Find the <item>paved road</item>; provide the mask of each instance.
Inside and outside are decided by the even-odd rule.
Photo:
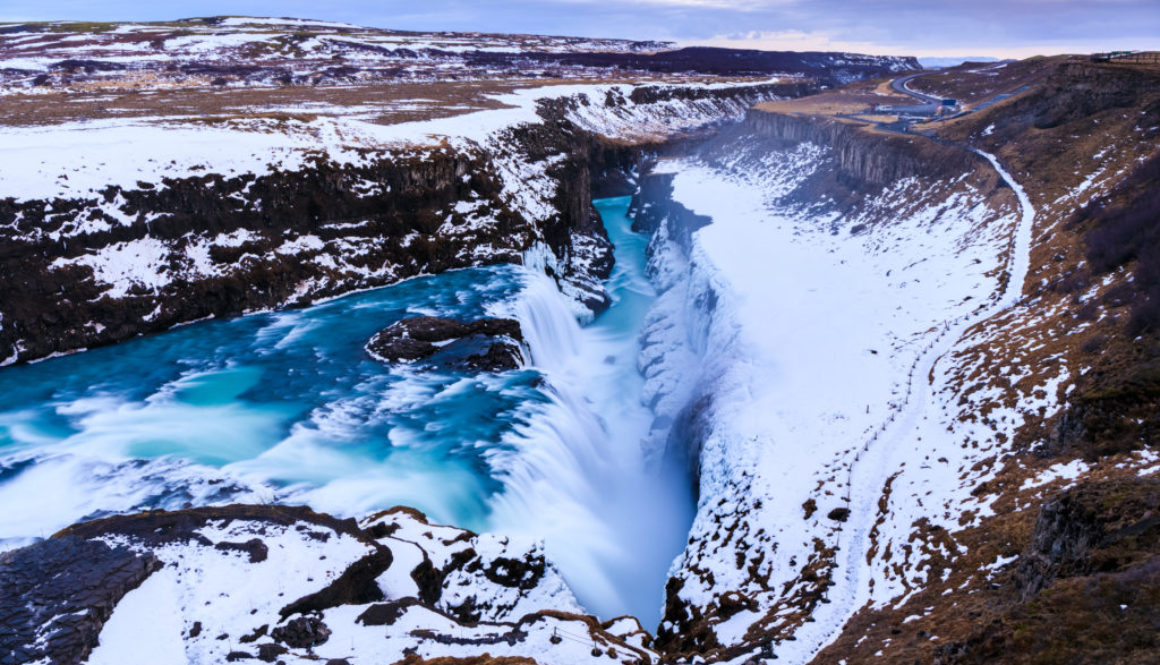
[[[907,86],[908,82],[916,78],[926,75],[931,72],[919,72],[894,79],[890,84],[891,88],[896,91],[916,99],[925,104],[937,104],[941,103],[942,98],[929,95],[912,90]]]

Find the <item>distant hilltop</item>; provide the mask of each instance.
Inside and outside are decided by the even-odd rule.
[[[868,76],[920,68],[914,58],[819,52],[780,52],[699,47],[679,48],[667,42],[512,34],[400,31],[305,19],[234,17],[209,17],[162,22],[120,23],[37,22],[0,25],[0,87],[9,89],[90,85],[152,87],[160,86],[221,86],[354,85],[393,82],[476,81],[547,79],[607,79],[611,76],[699,75],[741,77],[810,77],[824,84],[838,84]]]
[[[1001,61],[1000,59],[992,56],[965,56],[963,57],[919,57],[918,61],[924,69],[939,69],[953,67],[969,62],[988,63]]]

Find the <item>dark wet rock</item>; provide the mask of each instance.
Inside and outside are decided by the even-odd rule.
[[[487,371],[502,371],[519,368],[523,362],[523,356],[518,343],[524,339],[519,323],[510,319],[488,318],[470,322],[427,316],[421,316],[402,320],[377,333],[365,346],[371,356],[386,362],[411,362],[430,359],[435,365]]]
[[[336,579],[320,591],[303,597],[284,607],[279,613],[283,618],[299,613],[320,611],[346,604],[360,605],[383,600],[384,596],[376,581],[378,577],[390,567],[393,559],[391,551],[387,547],[376,543],[376,551],[353,564]]]
[[[216,545],[197,532],[212,522],[240,520],[249,520],[284,526],[295,526],[315,525],[337,533],[350,535],[360,539],[364,537],[355,519],[337,519],[302,506],[255,505],[238,504],[224,507],[208,507],[177,511],[153,511],[130,515],[120,515],[79,523],[64,530],[57,536],[75,536],[81,538],[98,538],[111,535],[130,536],[145,546],[154,547],[172,543],[197,542],[208,547]]]
[[[240,638],[239,641],[246,644],[255,642],[259,639],[267,634],[269,626],[264,624],[257,628],[251,633]]]
[[[1044,503],[1034,529],[1031,544],[1021,556],[1015,578],[1025,600],[1031,598],[1058,578],[1116,571],[1132,561],[1145,559],[1160,552],[1160,478],[1140,478],[1129,481],[1087,482],[1066,491]]]
[[[356,618],[356,622],[369,626],[391,625],[411,607],[421,604],[417,598],[406,598],[401,600],[388,603],[377,603],[372,605]]]
[[[75,537],[50,538],[30,546],[0,555],[0,663],[22,663],[45,659],[55,663],[78,663],[86,659],[98,642],[99,633],[116,605],[126,593],[137,587],[162,565],[154,556]]]
[[[832,510],[826,515],[828,519],[840,522],[844,522],[849,518],[850,510],[844,507],[840,507]]]
[[[673,199],[673,186],[674,174],[647,174],[640,179],[640,188],[630,206],[629,215],[633,220],[633,231],[653,233],[660,227],[662,221],[667,220],[669,231],[674,234],[673,239],[683,250],[691,250],[693,233],[712,222],[708,216],[696,214]]]
[[[518,559],[502,557],[498,557],[490,562],[483,570],[485,577],[489,580],[502,586],[529,590],[535,587],[543,576],[546,568],[546,560],[542,555],[525,559]]]
[[[215,545],[215,549],[226,551],[235,551],[242,552],[248,555],[251,563],[258,563],[266,560],[268,556],[268,548],[264,542],[257,538],[254,538],[244,543],[220,542]]]
[[[438,602],[442,594],[442,587],[445,576],[443,571],[435,567],[429,559],[426,558],[410,572],[410,576],[415,582],[418,590],[419,598],[424,604],[433,605]],[[462,557],[462,553],[457,553],[455,557]]]
[[[271,663],[276,661],[278,657],[287,653],[288,649],[281,645],[272,642],[258,645],[258,659],[264,662]]]
[[[292,648],[309,648],[326,642],[332,632],[320,618],[313,616],[303,616],[289,621],[286,625],[277,627],[272,631],[271,636],[276,640],[283,643]]]

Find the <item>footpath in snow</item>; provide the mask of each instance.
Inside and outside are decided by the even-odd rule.
[[[711,312],[701,306],[696,354],[701,358],[701,389],[712,395],[714,406],[701,447],[701,502],[691,534],[692,542],[715,542],[723,534],[749,532],[714,548],[689,547],[677,571],[711,570],[712,578],[687,572],[681,598],[703,607],[725,588],[759,598],[756,609],[739,612],[713,627],[721,644],[739,643],[748,629],[791,594],[772,590],[803,583],[796,576],[806,562],[815,560],[817,539],[837,551],[831,585],[811,618],[774,650],[782,662],[803,663],[838,635],[848,618],[869,600],[883,601],[906,593],[906,580],[885,577],[865,562],[884,484],[911,460],[945,457],[948,463],[907,467],[906,489],[878,537],[902,536],[923,513],[921,492],[930,505],[951,499],[960,488],[956,472],[963,454],[941,426],[937,390],[944,360],[969,327],[1017,303],[1027,271],[1033,210],[1026,195],[993,156],[982,154],[1014,188],[1022,209],[1018,217],[998,215],[969,183],[947,182],[945,194],[908,179],[883,192],[877,204],[905,212],[892,221],[853,231],[860,219],[798,217],[772,203],[819,166],[818,148],[808,145],[762,157],[761,169],[731,168],[689,160],[664,166],[674,177],[674,200],[714,221],[696,232],[690,253],[691,291],[687,308],[712,300]],[[728,564],[736,557],[760,561],[757,575]],[[844,523],[826,517],[838,508],[851,511]],[[1011,276],[1001,294],[997,276],[1006,270]],[[748,524],[764,527],[755,535]]]
[[[870,437],[856,455],[849,474],[851,516],[848,523],[851,528],[844,547],[845,584],[838,587],[830,596],[835,621],[829,622],[830,634],[815,645],[810,657],[839,636],[847,620],[873,598],[872,576],[866,568],[866,552],[871,547],[870,531],[876,518],[878,499],[887,480],[905,458],[899,451],[911,451],[914,441],[931,440],[942,427],[937,405],[932,400],[937,365],[949,356],[964,334],[970,327],[1014,306],[1020,299],[1029,269],[1030,239],[1036,213],[1025,191],[1003,167],[994,155],[977,150],[1012,188],[1019,200],[1020,216],[1011,241],[1008,268],[1010,277],[998,298],[988,306],[949,323],[932,340],[916,361],[907,378],[906,396],[899,410]]]

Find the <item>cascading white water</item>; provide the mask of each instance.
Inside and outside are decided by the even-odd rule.
[[[686,477],[676,467],[646,464],[644,447],[654,415],[642,401],[643,380],[637,369],[640,328],[653,293],[643,273],[645,238],[629,231],[623,201],[601,205],[617,248],[617,267],[609,286],[615,304],[590,326],[579,326],[567,301],[549,277],[534,269],[525,276],[525,289],[511,313],[520,320],[534,366],[543,372],[550,387],[550,401],[540,406],[540,412],[505,439],[514,450],[496,465],[503,469],[505,491],[492,503],[494,530],[544,538],[549,557],[558,565],[573,590],[589,610],[605,618],[631,612],[646,625],[658,623],[669,564],[682,547],[694,512]]]
[[[541,540],[586,607],[606,618],[630,612],[655,626],[669,565],[684,543],[693,508],[684,475],[645,464],[641,448],[653,416],[641,402],[643,380],[637,370],[640,326],[654,295],[644,273],[646,236],[629,232],[626,200],[600,204],[617,247],[617,267],[608,285],[615,305],[587,326],[578,325],[575,303],[562,294],[539,266],[493,266],[424,277],[303,309],[207,322],[85,353],[0,371],[0,392],[8,400],[0,415],[0,549],[17,546],[81,520],[108,513],[256,501],[306,504],[325,512],[356,517],[399,504],[419,508],[435,522]],[[369,358],[363,347],[369,336],[402,318],[422,313],[471,321],[492,313],[521,319],[532,368],[496,373],[426,365],[385,365]],[[59,488],[31,506],[27,500],[47,486]]]

